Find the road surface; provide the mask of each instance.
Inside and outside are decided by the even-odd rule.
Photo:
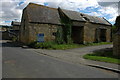
[[[116,73],[104,70],[92,67],[83,65],[74,64],[63,61],[58,60],[51,57],[46,56],[33,51],[24,49],[11,43],[7,43],[6,41],[3,41],[2,51],[3,65],[3,70],[2,74],[3,78],[118,78],[118,74]]]

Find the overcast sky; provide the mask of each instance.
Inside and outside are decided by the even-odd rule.
[[[114,24],[115,22],[116,16],[118,16],[118,3],[120,0],[0,0],[0,25],[11,25],[11,21],[21,21],[22,11],[30,2],[39,4],[47,6],[56,8],[59,7],[63,8],[64,9],[72,10],[84,13],[95,16],[101,17],[105,17],[110,23]]]

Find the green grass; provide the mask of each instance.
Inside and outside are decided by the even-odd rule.
[[[39,43],[35,42],[28,45],[29,46],[33,48],[37,48],[48,49],[54,49],[54,50],[58,49],[63,50],[67,49],[76,48],[84,47],[86,45],[73,44],[58,44],[53,42],[49,42]]]
[[[99,43],[90,43],[83,45],[85,44],[56,44],[52,45],[51,49],[60,49],[64,50],[65,49],[78,48],[90,46],[95,46],[99,45],[112,44],[111,42],[103,42]]]
[[[103,50],[97,51],[93,53],[84,55],[83,58],[97,61],[107,62],[111,63],[120,64],[120,57],[113,56],[113,54],[112,49],[107,49],[109,50]]]
[[[50,48],[48,49],[59,49],[63,50],[67,49],[76,48],[84,47],[85,45],[72,44],[56,44],[54,45]]]
[[[84,44],[87,46],[94,46],[101,45],[112,44],[112,42],[101,42],[97,43],[90,43]]]
[[[79,48],[89,46],[103,45],[106,44],[113,44],[109,42],[93,43],[81,44],[73,44],[75,43],[71,44],[58,44],[54,42],[46,42],[42,43],[34,42],[28,45],[29,46],[35,48],[49,49],[56,49],[54,50],[58,49],[62,50],[75,48]]]

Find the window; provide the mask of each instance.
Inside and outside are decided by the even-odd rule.
[[[55,32],[53,32],[52,35],[55,36],[58,34]]]

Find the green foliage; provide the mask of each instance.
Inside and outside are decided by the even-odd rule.
[[[63,18],[61,18],[61,22],[64,26],[62,28],[58,27],[57,32],[56,38],[56,42],[59,44],[68,43],[66,44],[71,44],[72,42],[71,35],[72,29],[71,31],[72,25],[72,23],[69,18],[65,17]]]
[[[14,41],[14,42],[18,40],[16,36],[14,36],[13,38],[12,36],[12,41]]]
[[[95,56],[87,55],[82,56],[86,59],[88,59],[98,61],[106,62],[113,63],[120,64],[120,59],[118,59],[107,57]]]
[[[49,49],[58,49],[62,50],[74,48],[79,48],[84,46],[84,45],[72,44],[58,44],[60,45],[56,44],[54,45]]]
[[[101,45],[112,44],[111,42],[101,42],[97,43],[87,43],[84,45],[89,46],[94,46]]]
[[[71,31],[72,26],[71,25],[73,24],[65,24],[65,27],[63,29],[64,33],[63,31],[64,35],[64,40],[67,44],[71,44],[72,42],[71,36],[72,34],[71,33],[72,29]]]
[[[33,48],[39,48],[46,49],[52,47],[53,44],[56,44],[53,42],[33,42],[28,45],[29,46]]]
[[[64,43],[63,36],[63,31],[62,27],[58,27],[56,37],[55,42],[59,44],[63,44]]]
[[[48,49],[63,49],[61,50],[74,48],[84,47],[84,45],[74,44],[58,44],[54,42],[41,42],[43,43],[37,42],[33,42],[28,45],[29,46],[33,48],[37,48]]]
[[[41,42],[43,43],[37,42],[33,42],[27,45],[33,48],[37,48],[48,49],[64,49],[62,50],[66,49],[77,48],[89,46],[101,45],[106,44],[112,44],[110,43],[105,42],[107,43],[103,42],[105,43],[97,43],[99,44],[95,43],[87,44],[86,45],[80,44],[82,45],[78,44],[76,44],[70,43],[72,44],[67,44],[63,43],[65,44],[61,44],[54,42]]]
[[[112,26],[112,32],[113,34],[117,32],[117,27],[116,26]]]
[[[83,57],[86,59],[94,60],[99,61],[108,62],[113,63],[120,64],[120,57],[117,57],[113,55],[113,53],[112,49],[105,49],[97,51],[96,51],[93,53],[84,55]]]
[[[36,42],[32,42],[28,44],[28,46],[34,48],[36,46],[34,45],[38,43],[35,41]]]
[[[41,48],[46,49],[52,47],[53,43],[51,42],[43,42],[41,43],[39,42],[35,44],[35,48]]]

